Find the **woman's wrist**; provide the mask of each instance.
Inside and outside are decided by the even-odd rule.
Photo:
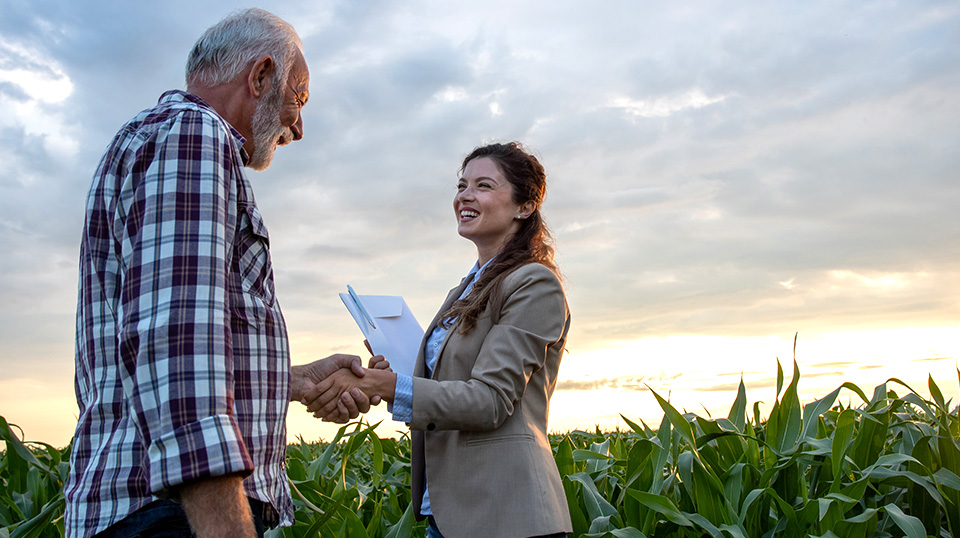
[[[397,375],[394,371],[387,370],[367,369],[361,383],[364,391],[368,396],[379,395],[382,400],[392,403],[394,399]]]

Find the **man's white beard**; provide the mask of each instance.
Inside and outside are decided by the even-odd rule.
[[[284,84],[275,84],[270,93],[258,104],[252,123],[254,150],[247,163],[247,167],[259,171],[264,170],[270,166],[277,145],[285,145],[293,141],[293,133],[291,129],[283,126],[279,117],[283,102],[283,92]]]

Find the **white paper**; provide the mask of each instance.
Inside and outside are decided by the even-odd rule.
[[[340,298],[354,319],[370,346],[375,355],[382,355],[389,361],[391,369],[397,373],[412,376],[424,331],[401,296],[357,295],[376,327],[371,326],[349,293],[340,293]]]

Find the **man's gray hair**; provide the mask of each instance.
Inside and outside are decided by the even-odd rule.
[[[197,84],[210,87],[229,82],[242,73],[253,62],[268,54],[277,65],[273,80],[278,83],[286,78],[296,53],[302,50],[302,42],[292,26],[278,17],[262,9],[252,8],[233,13],[205,31],[195,44],[188,56],[186,68],[186,85]]]

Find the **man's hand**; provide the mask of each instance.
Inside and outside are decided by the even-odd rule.
[[[236,475],[228,475],[209,478],[186,484],[180,488],[181,502],[190,524],[197,538],[256,538],[256,532],[250,510],[249,502],[242,484],[242,479]]]
[[[364,370],[359,356],[343,354],[335,354],[304,365],[299,365],[291,367],[291,382],[292,388],[291,401],[301,401],[306,390],[341,368],[349,368],[359,377],[364,376]]]
[[[302,401],[306,392],[320,382],[339,370],[344,369],[350,370],[356,376],[361,377],[365,374],[360,357],[353,355],[335,354],[306,365],[292,366],[291,371],[291,401]],[[380,396],[375,396],[371,399],[358,389],[342,395],[334,409],[322,417],[327,421],[339,423],[345,423],[363,413],[368,412],[371,404],[376,405],[380,403]]]
[[[309,389],[304,396],[303,403],[307,406],[307,410],[317,417],[322,417],[326,420],[341,405],[344,395],[360,390],[365,394],[373,394],[378,395],[387,402],[393,402],[395,397],[395,391],[398,375],[388,368],[388,363],[381,358],[375,358],[371,362],[372,368],[367,369],[363,377],[356,376],[351,369],[340,369]]]
[[[361,391],[359,387],[362,378],[358,376],[351,370],[341,368],[307,391],[302,402],[307,406],[308,412],[312,412],[316,418],[322,418],[327,422],[329,416],[335,413],[342,404],[343,396],[355,391]]]

